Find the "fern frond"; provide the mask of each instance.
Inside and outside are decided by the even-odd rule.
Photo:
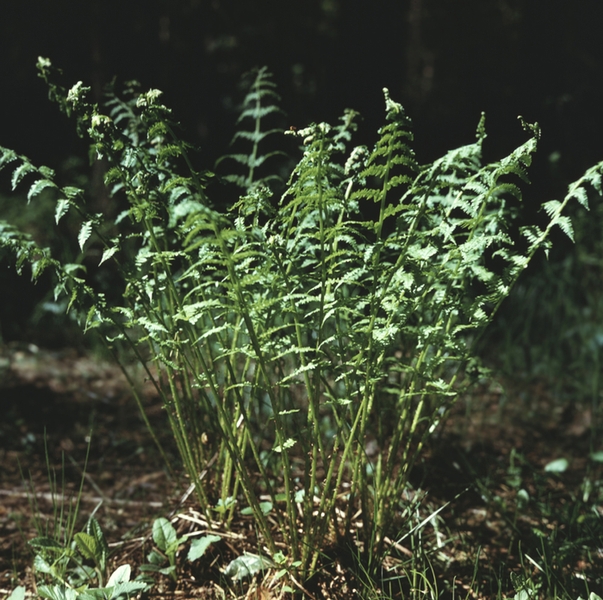
[[[380,202],[384,207],[388,192],[405,184],[411,183],[418,168],[413,152],[406,142],[414,139],[410,130],[410,120],[406,115],[401,105],[391,100],[388,89],[383,89],[386,105],[386,118],[389,122],[379,130],[379,138],[375,147],[367,159],[365,167],[360,174],[363,179],[377,178],[381,184],[381,188],[373,190],[362,188],[354,192],[353,197],[368,199],[375,202]],[[396,173],[398,167],[405,167],[406,172]]]
[[[263,148],[266,139],[283,133],[283,129],[277,128],[268,128],[264,126],[267,116],[284,114],[277,104],[280,100],[280,96],[274,91],[276,86],[271,79],[271,75],[265,66],[250,72],[248,90],[244,98],[237,124],[248,123],[250,128],[237,131],[231,142],[233,146],[239,139],[251,143],[251,147],[247,153],[228,154],[217,160],[216,166],[225,161],[232,161],[241,166],[244,174],[228,174],[224,178],[241,188],[249,192],[255,185],[270,185],[275,179],[275,175],[258,177],[257,170],[268,159],[274,156],[284,156],[283,152],[275,151],[266,153]]]

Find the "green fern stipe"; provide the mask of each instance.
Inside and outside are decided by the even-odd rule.
[[[225,177],[243,191],[225,212],[213,206],[206,190],[212,172],[194,169],[190,147],[175,134],[176,126],[157,89],[142,93],[133,81],[121,98],[110,88],[104,111],[87,101],[82,83],[67,90],[55,84],[50,60],[40,59],[39,68],[61,110],[75,117],[79,133],[90,137],[92,154],[108,163],[105,179],[113,201],[111,210],[98,213],[81,188],[58,186],[51,171],[1,147],[0,168],[12,167],[12,188],[29,181],[28,202],[48,193],[56,198],[55,223],[67,218],[78,225],[72,234],[78,254],[66,263],[7,223],[0,223],[0,245],[13,252],[18,268],[31,263],[35,277],[48,268],[55,276],[57,297],[66,295],[83,328],[97,332],[117,357],[134,356],[160,395],[182,461],[206,518],[225,523],[252,514],[261,545],[277,556],[277,543],[284,542],[297,575],[304,578],[315,572],[327,540],[349,540],[354,529],[370,571],[380,567],[385,537],[405,530],[404,511],[410,472],[430,436],[441,425],[458,395],[472,382],[466,369],[475,363],[474,344],[537,250],[548,250],[551,227],[558,226],[571,237],[573,231],[564,209],[574,199],[586,206],[586,189],[601,191],[602,162],[573,184],[564,200],[543,204],[550,223],[521,229],[522,240],[513,239],[511,224],[540,134],[537,126],[523,123],[528,140],[502,160],[486,164],[481,161],[486,119],[480,118],[475,143],[458,148],[429,164],[419,166],[411,148],[413,138],[408,117],[385,89],[385,120],[373,149],[353,145],[356,113],[348,110],[336,125],[318,123],[289,134],[301,143],[301,156],[279,198],[274,196],[266,140],[278,141],[280,130],[265,125],[278,111],[278,98],[266,68],[255,72],[242,107],[234,142],[249,151],[226,156],[219,164],[236,168]],[[107,274],[112,289],[104,289],[88,271]]]

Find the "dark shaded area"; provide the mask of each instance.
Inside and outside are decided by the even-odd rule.
[[[600,82],[603,68],[599,26],[603,18],[603,6],[596,2],[547,2],[545,7],[527,0],[471,0],[455,6],[440,0],[383,1],[376,4],[357,0],[299,0],[285,3],[267,0],[198,0],[109,2],[64,0],[51,3],[34,0],[14,4],[0,26],[5,52],[0,76],[2,83],[2,144],[29,154],[35,159],[55,163],[79,148],[70,128],[47,101],[44,86],[34,77],[36,56],[47,56],[64,69],[68,83],[83,80],[100,100],[103,86],[115,75],[122,80],[137,78],[146,87],[161,88],[192,142],[200,144],[207,158],[215,158],[229,140],[232,127],[228,108],[234,104],[239,76],[256,65],[267,65],[275,74],[291,122],[299,127],[316,120],[333,121],[348,106],[360,110],[371,129],[382,120],[381,88],[385,86],[406,105],[415,122],[420,159],[429,160],[449,148],[470,139],[482,109],[489,115],[493,152],[506,151],[523,136],[515,121],[518,114],[543,123],[545,148],[561,152],[569,172],[585,168],[600,157],[597,153],[603,125],[598,109],[603,98]]]

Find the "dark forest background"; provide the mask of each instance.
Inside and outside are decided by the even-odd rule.
[[[255,66],[266,65],[273,72],[287,117],[286,125],[301,127],[316,121],[334,122],[349,106],[364,116],[357,142],[371,144],[384,116],[382,87],[388,87],[394,99],[403,103],[414,123],[416,153],[420,162],[431,161],[449,149],[473,141],[481,112],[486,111],[488,134],[485,159],[501,157],[527,138],[516,117],[539,122],[544,132],[525,199],[528,213],[543,201],[564,195],[566,185],[603,157],[603,2],[590,0],[298,0],[5,0],[0,21],[0,144],[67,174],[75,156],[86,157],[86,143],[75,136],[73,124],[48,101],[45,85],[36,75],[35,62],[41,54],[63,69],[67,87],[79,80],[92,87],[94,100],[101,102],[103,87],[116,76],[118,83],[137,78],[144,88],[163,89],[165,101],[183,127],[184,138],[200,148],[199,160],[209,168],[227,150],[233,131],[241,76]],[[1,265],[0,323],[5,342],[27,336],[26,319],[38,298],[31,285],[8,274],[8,260]],[[9,196],[6,174],[2,174],[0,196]]]

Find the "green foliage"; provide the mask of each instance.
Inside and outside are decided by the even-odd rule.
[[[187,558],[191,563],[198,559],[204,555],[211,544],[220,541],[220,536],[214,535],[205,535],[192,541],[187,556]]]
[[[414,462],[470,379],[465,373],[475,359],[474,344],[537,250],[548,247],[553,226],[573,235],[564,209],[575,198],[584,205],[587,185],[599,186],[603,162],[573,184],[563,201],[546,203],[547,226],[522,228],[522,244],[512,238],[510,224],[540,134],[536,125],[523,124],[529,139],[503,160],[482,164],[485,118],[480,119],[475,143],[454,150],[429,165],[418,165],[413,155],[409,119],[385,89],[386,119],[373,150],[352,146],[356,114],[348,110],[336,126],[320,123],[292,133],[302,144],[302,155],[281,198],[276,200],[255,169],[268,157],[259,153],[264,115],[273,110],[274,95],[266,71],[260,70],[244,104],[241,123],[250,117],[256,129],[238,137],[253,143],[249,156],[233,159],[247,168],[245,177],[233,179],[246,191],[227,213],[214,208],[205,191],[210,172],[196,170],[156,89],[135,95],[123,103],[111,96],[108,116],[86,101],[86,90],[80,82],[68,91],[51,82],[51,62],[41,58],[38,66],[60,108],[76,117],[78,132],[91,138],[93,155],[108,162],[106,183],[123,210],[117,217],[89,211],[82,189],[55,186],[51,172],[1,148],[0,167],[14,163],[13,186],[28,176],[31,196],[46,186],[57,188],[56,223],[70,212],[80,217],[77,241],[82,251],[116,273],[119,281],[112,298],[95,288],[81,265],[65,264],[7,224],[0,229],[0,244],[13,252],[18,265],[30,262],[35,277],[48,268],[55,274],[57,296],[66,295],[84,330],[96,330],[114,352],[126,345],[141,363],[160,396],[186,470],[208,521],[217,514],[227,526],[242,500],[271,556],[277,555],[277,535],[284,537],[290,563],[303,578],[314,572],[327,539],[349,543],[357,510],[363,525],[357,532],[369,574],[379,566],[387,534],[404,529],[404,494]],[[164,524],[157,525],[157,545],[171,561],[178,544]],[[367,208],[376,207],[377,218],[366,219]]]
[[[152,535],[159,552],[153,551],[148,558],[149,563],[145,566],[144,571],[155,571],[165,575],[169,575],[175,581],[177,580],[176,565],[176,554],[179,548],[187,538],[178,538],[175,530],[170,522],[164,518],[159,518],[154,521]],[[166,556],[169,562],[169,567],[161,567],[165,560]]]
[[[156,573],[167,576],[177,582],[176,555],[179,548],[188,542],[188,536],[179,538],[172,524],[166,518],[158,518],[153,522],[152,535],[156,547],[147,557],[148,562],[140,565],[141,574],[131,580],[132,568],[127,564],[122,564],[110,573],[108,561],[109,551],[107,542],[99,524],[94,517],[90,517],[83,531],[75,534],[73,541],[69,543],[62,543],[54,536],[36,537],[28,542],[35,554],[34,563],[38,595],[49,600],[114,600],[128,598],[150,589],[155,581],[145,573]],[[206,535],[191,542],[187,558],[190,563],[197,560],[206,553],[211,544],[218,542],[221,538],[215,535]],[[13,591],[14,597],[18,599],[21,587]],[[167,560],[169,566],[163,566]]]
[[[274,566],[273,562],[266,558],[249,553],[244,553],[244,554],[231,561],[225,570],[225,574],[229,576],[235,581],[247,578]]]
[[[17,586],[11,593],[7,598],[6,600],[24,600],[25,598],[25,588],[22,586]]]
[[[38,581],[37,592],[40,597],[52,600],[111,600],[129,597],[149,587],[145,582],[130,580],[131,568],[126,564],[120,566],[109,574],[107,568],[108,547],[103,533],[97,521],[92,517],[88,520],[85,530],[75,535],[72,543],[64,545],[53,537],[39,537],[32,539],[29,543],[35,553],[34,568]],[[94,567],[87,566],[86,562],[92,563]]]
[[[602,260],[603,250],[601,231],[603,220],[603,203],[593,201],[600,193],[600,181],[596,172],[591,170],[589,177],[592,181],[592,188],[581,187],[583,202],[587,199],[584,193],[588,192],[593,206],[589,211],[582,205],[574,204],[571,213],[576,244],[560,251],[559,247],[552,251],[550,260],[538,259],[521,278],[489,329],[483,340],[483,353],[509,380],[517,382],[541,381],[549,388],[556,403],[570,412],[576,407],[590,407],[593,424],[593,442],[601,425],[600,388],[603,361],[601,351],[603,344],[603,297],[601,293]],[[526,409],[530,410],[534,407],[527,404]]]
[[[246,191],[260,184],[269,185],[280,180],[277,174],[270,172],[262,178],[256,175],[266,161],[275,156],[282,155],[280,151],[261,152],[260,145],[265,146],[267,138],[272,138],[282,134],[283,130],[279,128],[266,129],[265,122],[275,115],[282,114],[282,110],[276,105],[280,100],[280,96],[275,92],[276,85],[271,81],[269,72],[265,66],[249,73],[247,78],[252,80],[246,83],[248,90],[242,105],[237,123],[240,127],[233,137],[231,145],[235,144],[238,140],[250,144],[250,150],[244,153],[228,154],[217,160],[216,167],[224,160],[234,162],[239,164],[244,174],[227,174],[224,179],[235,184]],[[249,128],[243,129],[242,124],[249,124]]]
[[[494,485],[489,473],[484,481],[474,472],[475,484],[486,504],[486,511],[501,519],[507,536],[506,544],[510,554],[497,565],[498,574],[494,570],[481,583],[476,578],[474,594],[486,597],[549,598],[573,600],[581,595],[589,596],[589,585],[594,585],[600,571],[600,566],[592,551],[603,543],[603,524],[596,508],[601,499],[600,471],[593,468],[600,458],[597,452],[591,455],[586,478],[581,487],[573,487],[571,482],[579,482],[575,476],[582,469],[576,465],[582,459],[569,460],[564,457],[555,459],[543,464],[536,464],[512,446],[509,455],[509,464],[499,485]],[[516,591],[514,596],[509,595],[508,589]],[[471,470],[468,460],[464,466]],[[501,590],[507,590],[507,595],[503,596]]]

